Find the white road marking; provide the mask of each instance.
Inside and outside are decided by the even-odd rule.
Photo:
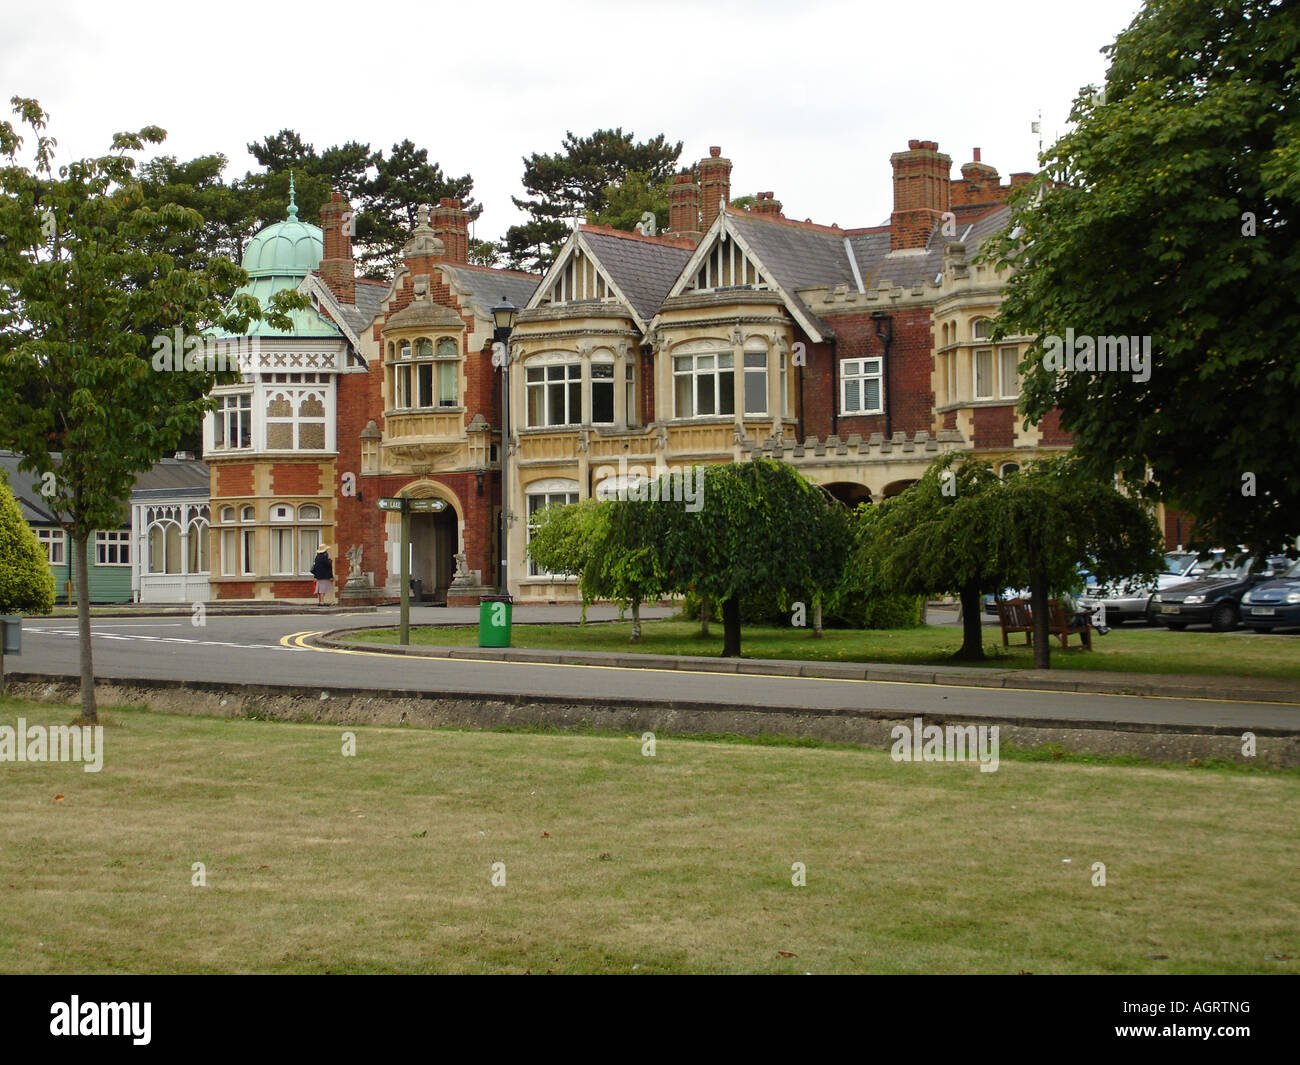
[[[224,647],[243,649],[287,649],[280,645],[243,644],[231,642],[152,636],[141,634],[131,634],[125,635],[101,632],[91,631],[92,638],[123,641],[132,641]],[[32,633],[75,638],[80,634],[74,630],[46,630],[31,630]]]

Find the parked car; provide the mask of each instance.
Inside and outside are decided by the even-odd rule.
[[[1278,577],[1258,584],[1246,591],[1241,598],[1242,621],[1257,633],[1268,633],[1277,628],[1300,627],[1300,561],[1296,561]]]
[[[1153,608],[1160,623],[1173,630],[1181,630],[1192,624],[1209,624],[1214,631],[1229,631],[1236,628],[1241,616],[1240,599],[1245,592],[1283,571],[1291,563],[1284,558],[1274,557],[1261,566],[1252,558],[1241,564],[1225,560],[1196,579],[1165,591],[1157,591],[1152,597]]]
[[[1173,588],[1192,579],[1191,573],[1198,565],[1197,555],[1184,552],[1168,552],[1165,557],[1165,571],[1159,574],[1155,581],[1134,578],[1117,581],[1103,586],[1089,587],[1079,601],[1081,608],[1096,611],[1104,607],[1104,619],[1108,626],[1120,625],[1127,621],[1140,620],[1156,623],[1150,608],[1153,593]]]

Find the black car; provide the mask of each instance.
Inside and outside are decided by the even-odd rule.
[[[1241,602],[1243,621],[1257,633],[1268,633],[1277,628],[1300,627],[1300,560],[1275,579],[1262,582],[1249,589],[1242,597]]]
[[[1277,556],[1261,567],[1254,558],[1239,565],[1230,561],[1221,562],[1199,579],[1152,595],[1152,608],[1155,619],[1172,630],[1181,630],[1192,624],[1207,624],[1216,632],[1235,630],[1241,618],[1241,597],[1247,590],[1279,574],[1290,562]]]

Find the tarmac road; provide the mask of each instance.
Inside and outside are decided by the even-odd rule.
[[[1300,705],[874,681],[744,675],[599,666],[455,660],[289,646],[289,637],[334,629],[395,625],[398,612],[386,608],[374,613],[208,616],[203,627],[195,627],[188,616],[92,618],[96,677],[110,679],[150,679],[456,694],[550,695],[578,701],[633,700],[662,705],[677,702],[740,706],[896,711],[903,714],[968,716],[1011,722],[1088,722],[1229,729],[1280,729],[1300,732]],[[25,621],[23,654],[5,659],[8,673],[74,676],[78,674],[76,620],[44,618]],[[412,623],[477,622],[477,608],[413,607]],[[577,620],[576,607],[519,607],[515,622]],[[598,607],[588,613],[593,620],[614,616],[614,610]]]

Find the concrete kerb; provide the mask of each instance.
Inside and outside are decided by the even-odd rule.
[[[663,737],[702,735],[813,738],[886,750],[893,745],[892,729],[898,724],[910,724],[916,715],[912,711],[839,708],[816,710],[799,707],[739,707],[688,700],[609,698],[590,700],[528,694],[480,696],[454,692],[416,692],[100,677],[95,688],[101,705],[146,706],[153,711],[190,715],[355,726],[449,727],[476,730],[527,728],[624,732],[637,737],[646,730]],[[1277,768],[1300,767],[1300,729],[1258,728],[1255,757],[1243,757],[1240,728],[1074,722],[1064,728],[1060,721],[1010,716],[970,716],[938,713],[924,715],[927,724],[999,725],[1002,743],[1030,749],[1045,745],[1081,755],[1135,755],[1155,761],[1192,762],[1214,758]],[[79,691],[77,677],[16,674],[8,677],[10,696],[44,702],[76,703]]]
[[[1300,685],[1262,680],[1244,684],[1245,678],[1208,676],[1196,679],[1180,676],[1166,680],[1156,675],[1054,675],[1044,671],[1018,671],[935,666],[879,665],[864,663],[832,663],[541,649],[496,649],[459,646],[401,646],[347,638],[353,634],[374,630],[346,627],[308,640],[321,647],[440,658],[459,658],[492,661],[535,662],[817,678],[1124,695],[1262,702],[1300,706]]]

